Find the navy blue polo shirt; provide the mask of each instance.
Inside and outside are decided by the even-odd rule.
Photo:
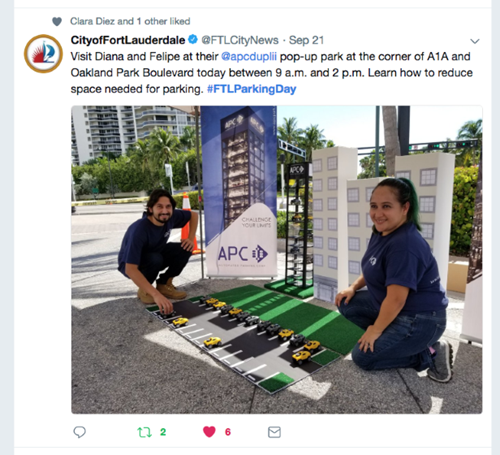
[[[422,312],[437,311],[445,309],[449,303],[441,283],[437,263],[428,244],[418,231],[413,223],[405,223],[396,230],[385,236],[373,233],[366,252],[362,260],[362,272],[374,304],[379,309],[387,293],[387,286],[395,284],[409,288],[409,294],[401,314],[414,314]]]
[[[172,229],[181,228],[185,226],[191,219],[191,212],[186,210],[181,210],[175,209],[170,219],[163,226],[156,226],[144,215],[142,219],[136,221],[128,228],[122,242],[118,258],[119,265],[118,270],[128,278],[125,272],[125,267],[126,263],[140,265],[142,256],[145,254],[157,252],[161,253],[168,241]]]

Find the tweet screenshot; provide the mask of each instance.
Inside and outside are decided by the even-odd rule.
[[[250,2],[71,1],[56,0],[46,6],[32,0],[14,1],[14,229],[14,454],[77,454],[251,453],[263,449],[265,453],[412,454],[492,454],[492,80],[492,13],[490,0],[414,1]]]

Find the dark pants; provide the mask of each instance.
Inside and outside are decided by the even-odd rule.
[[[352,359],[358,366],[366,370],[377,370],[393,368],[413,368],[418,371],[422,371],[434,365],[429,349],[442,335],[446,327],[446,310],[433,312],[419,313],[415,315],[398,315],[374,343],[374,353],[369,349],[366,353],[359,349],[359,343],[355,346],[352,352]],[[346,306],[343,299],[338,310],[343,316],[364,330],[369,326],[373,325],[378,316],[379,312],[371,303],[371,298],[368,291],[358,291]]]
[[[166,284],[169,278],[179,276],[189,260],[192,254],[192,252],[184,250],[179,243],[171,243],[167,243],[161,253],[150,253],[142,257],[139,266],[139,270],[151,284],[156,280],[158,284]],[[158,276],[159,273],[165,270],[166,269],[166,271]]]

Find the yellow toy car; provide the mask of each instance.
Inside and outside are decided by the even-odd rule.
[[[297,365],[302,365],[305,360],[310,361],[311,361],[311,353],[307,351],[299,351],[292,356],[294,360],[299,364]]]
[[[214,346],[221,346],[221,338],[217,337],[210,337],[209,339],[205,340],[204,341],[204,345],[209,349],[210,349]]]
[[[172,323],[175,327],[179,327],[187,325],[189,319],[180,317],[180,318],[175,319]]]
[[[218,303],[219,301],[218,299],[214,298],[210,298],[206,300],[205,303],[208,306],[212,306]]]
[[[239,313],[243,311],[241,308],[233,308],[233,309],[229,311],[229,315],[234,316],[235,316]]]
[[[220,302],[219,300],[218,302],[213,304],[212,306],[214,310],[216,310],[221,308],[227,304],[224,302]]]
[[[278,335],[281,340],[284,341],[286,341],[294,334],[294,330],[284,329],[280,331]]]
[[[320,345],[320,342],[316,341],[310,341],[306,344],[305,344],[303,348],[308,351],[312,353],[319,349]]]

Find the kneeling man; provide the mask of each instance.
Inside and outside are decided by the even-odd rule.
[[[177,290],[172,283],[173,278],[181,274],[193,251],[196,231],[198,224],[198,213],[185,210],[175,210],[176,203],[170,193],[162,189],[156,189],[150,195],[143,218],[133,223],[128,229],[124,237],[118,257],[119,271],[132,280],[138,287],[138,297],[145,304],[157,304],[162,312],[168,314],[173,311],[173,305],[169,299],[181,300],[187,296],[185,292]],[[184,227],[189,221],[189,238],[183,240],[179,243],[167,243],[172,229]],[[151,285],[156,279],[156,288]]]

